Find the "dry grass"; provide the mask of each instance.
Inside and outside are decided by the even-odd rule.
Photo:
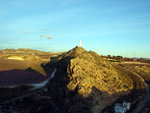
[[[126,67],[137,73],[143,77],[146,81],[150,81],[150,65],[146,65],[140,64],[141,65],[137,64],[139,65],[135,64],[125,64]]]
[[[135,62],[130,61],[132,62],[126,61],[123,62],[126,64],[137,64],[146,65],[150,65],[150,63],[137,62],[133,61]]]

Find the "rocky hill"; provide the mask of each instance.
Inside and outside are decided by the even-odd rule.
[[[0,103],[0,108],[0,112],[5,113],[10,113],[13,111],[16,113],[77,113],[104,113],[104,112],[108,113],[114,112],[114,104],[124,100],[132,103],[132,108],[133,110],[143,94],[144,97],[145,85],[142,80],[131,72],[134,68],[129,71],[131,69],[125,69],[123,63],[119,63],[107,61],[96,53],[92,51],[87,51],[81,47],[75,47],[69,51],[59,55],[51,58],[50,62],[42,67],[38,67],[33,65],[33,64],[37,62],[31,62],[32,59],[39,62],[40,58],[35,55],[31,56],[26,54],[24,58],[29,60],[23,60],[2,59],[1,66],[3,68],[12,68],[11,63],[17,68],[21,68],[23,69],[27,67],[31,67],[25,71],[30,72],[34,70],[39,70],[36,72],[42,72],[51,73],[55,67],[57,71],[56,72],[54,78],[50,79],[49,83],[45,87],[31,91],[28,91],[28,87],[26,88],[21,86],[17,88],[12,89],[8,88],[4,89],[0,89],[3,94],[0,95],[0,102],[2,102],[6,100],[9,100],[7,103]],[[26,61],[34,66],[27,65]],[[11,97],[9,98],[18,97],[11,100],[7,97]],[[12,71],[9,71],[9,73],[16,72],[16,70]],[[18,74],[23,72],[21,72],[17,70]],[[149,70],[147,70],[146,73],[149,73]],[[145,70],[145,67],[142,69]]]
[[[102,58],[96,53],[91,51],[87,52],[84,48],[80,47],[75,47],[64,55],[59,58],[57,58],[55,64],[51,65],[50,63],[49,67],[53,67],[57,68],[56,76],[54,78],[50,83],[49,86],[50,94],[58,105],[61,108],[59,113],[90,113],[88,112],[98,113],[105,107],[116,100],[120,95],[124,95],[129,93],[133,88],[134,90],[134,82],[133,78],[129,76],[129,75],[118,70],[109,63],[111,62],[106,61]],[[141,83],[141,87],[142,89],[145,85]]]

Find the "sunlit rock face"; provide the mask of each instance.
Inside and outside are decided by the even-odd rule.
[[[65,103],[62,108],[62,113],[63,113],[63,109],[66,113],[70,113],[74,111],[74,109],[78,109],[77,107],[80,103],[84,106],[83,109],[86,108],[91,112],[95,113],[99,113],[104,107],[113,102],[118,98],[118,95],[129,92],[133,87],[133,83],[132,79],[128,78],[123,78],[121,74],[107,61],[106,61],[96,53],[91,51],[87,51],[81,47],[75,47],[64,55],[57,59],[55,66],[57,67],[58,71],[54,80],[56,80],[58,84],[56,85],[55,83],[55,86],[51,84],[51,87],[57,88],[59,90],[54,91],[54,89],[50,89],[53,91],[51,92],[56,92],[55,94],[56,96],[59,91],[59,95],[62,95],[63,89],[66,90],[63,92],[66,92],[63,97],[64,103]],[[72,103],[70,107],[69,108],[65,107],[69,104],[66,103]],[[70,109],[65,111],[64,109]],[[81,109],[81,105],[80,104],[80,109]],[[61,70],[60,72],[59,74],[59,70]],[[60,84],[62,85],[57,85]]]
[[[77,47],[67,54],[74,55],[74,58],[70,60],[70,63],[67,68],[67,72],[69,77],[70,77],[70,81],[68,85],[67,86],[68,89],[74,91],[78,88],[78,94],[85,98],[92,98],[92,103],[91,110],[96,113],[98,112],[104,107],[115,100],[117,98],[113,95],[120,93],[121,92],[126,92],[131,89],[133,88],[132,80],[130,85],[120,79],[119,75],[109,62],[106,61],[97,54],[96,53],[91,51],[89,52],[86,51],[82,48]]]

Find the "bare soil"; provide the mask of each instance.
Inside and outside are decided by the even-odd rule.
[[[35,72],[29,72],[25,70],[12,70],[8,71],[4,71],[0,72],[0,86],[10,86],[14,85],[27,84],[38,83],[43,81],[50,77],[50,75],[45,76],[39,73]]]
[[[41,64],[27,61],[13,60],[0,59],[0,87],[5,86],[19,85],[26,84],[38,83],[43,81],[49,78],[50,76],[50,71],[47,75],[46,73],[42,67]]]

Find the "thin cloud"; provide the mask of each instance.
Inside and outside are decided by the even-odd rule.
[[[43,30],[47,31],[49,29],[46,28]]]
[[[70,4],[72,4],[76,2],[77,1],[71,0],[67,0],[63,1],[60,5],[61,7],[66,6]]]
[[[25,33],[30,34],[32,33],[25,30],[21,32]]]
[[[52,37],[48,35],[49,36],[44,35],[40,35],[40,37],[44,37],[48,39],[51,39]]]

